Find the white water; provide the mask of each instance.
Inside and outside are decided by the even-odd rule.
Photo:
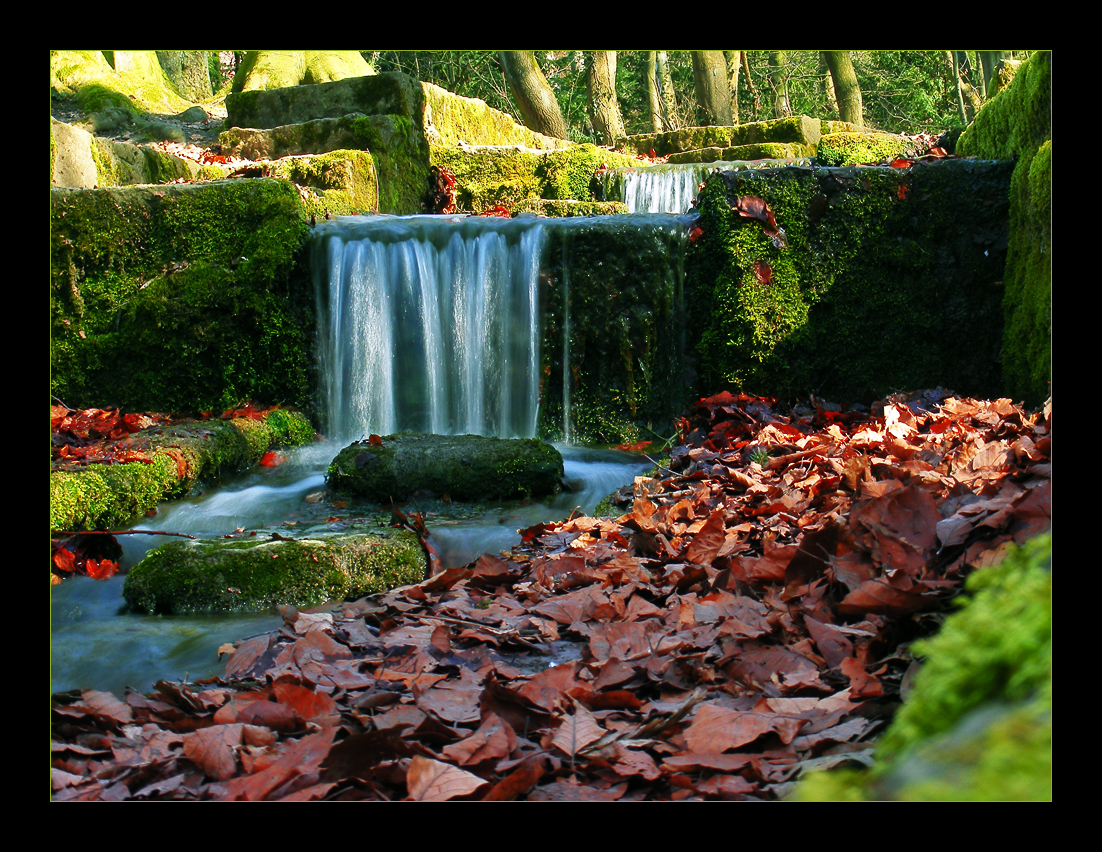
[[[348,441],[370,433],[385,435],[404,430],[444,434],[477,434],[504,437],[533,437],[538,413],[539,328],[538,279],[544,232],[542,221],[427,217],[360,217],[344,220],[323,237],[326,262],[318,286],[322,362],[330,433]]]
[[[698,194],[700,185],[708,175],[716,171],[736,171],[769,168],[791,165],[810,165],[810,157],[789,160],[721,161],[707,163],[667,164],[611,171],[605,175],[604,180],[609,193],[620,198],[632,213],[690,213],[693,200]]]

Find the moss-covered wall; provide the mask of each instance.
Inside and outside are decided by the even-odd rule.
[[[284,402],[311,411],[314,382],[312,352],[314,325],[311,285],[292,277],[308,230],[296,188],[281,180],[240,180],[191,185],[91,190],[51,189],[51,392],[71,408],[114,405],[135,409],[188,412],[234,408],[250,398],[260,403]]]
[[[550,438],[600,444],[639,440],[642,426],[669,435],[672,419],[689,402],[693,376],[690,363],[685,361],[685,329],[683,261],[687,237],[685,227],[672,218],[666,222],[623,216],[571,222],[549,230],[544,256],[544,331],[542,351],[544,378],[541,385],[540,434]],[[569,400],[569,421],[564,423],[564,404]]]
[[[698,338],[703,388],[713,391],[728,385],[763,394],[816,394],[849,401],[870,401],[892,390],[940,385],[978,396],[998,395],[1000,384],[998,360],[1001,337],[1001,277],[1006,245],[1009,163],[942,161],[901,170],[884,167],[825,169],[793,168],[723,173],[709,179],[699,201],[701,233],[688,254],[691,326]],[[763,198],[786,233],[788,247],[779,249],[761,221],[741,217],[731,209],[739,197]]]
[[[958,140],[956,150],[959,155],[985,158],[1017,159],[1010,187],[1010,234],[1005,273],[1005,330],[1002,357],[1004,386],[1008,395],[1037,406],[1050,394],[1052,318],[1051,303],[1052,246],[1051,219],[1051,126],[1052,60],[1051,51],[1038,51],[1018,69],[1011,83],[987,103]]]

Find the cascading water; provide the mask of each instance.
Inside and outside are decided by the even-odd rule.
[[[796,165],[810,166],[810,157],[796,159],[744,161],[720,161],[705,163],[668,164],[610,171],[603,174],[605,197],[622,200],[631,213],[688,213],[706,175],[716,171],[735,171]]]
[[[541,220],[504,221],[498,219],[423,217],[361,217],[342,220],[322,232],[323,263],[315,267],[319,307],[320,348],[330,436],[351,439],[367,433],[388,434],[403,430],[448,434],[478,434],[505,437],[530,437],[535,434],[538,409],[539,341],[538,279],[544,232]]]

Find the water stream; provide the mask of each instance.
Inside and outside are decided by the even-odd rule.
[[[213,538],[244,529],[301,536],[327,525],[333,506],[317,495],[324,490],[324,469],[343,445],[362,436],[403,430],[526,437],[535,435],[539,410],[541,257],[548,228],[592,227],[592,220],[500,219],[356,216],[319,226],[313,255],[319,307],[319,346],[330,441],[291,452],[282,466],[256,469],[204,494],[160,505],[158,514],[139,527]],[[276,615],[167,617],[124,614],[121,592],[124,579],[121,575],[103,583],[77,577],[51,590],[51,691],[88,687],[122,694],[126,686],[147,692],[156,679],[199,679],[225,672],[217,657],[218,646],[276,628],[281,620]],[[430,515],[427,523],[445,567],[465,564],[484,552],[500,552],[520,540],[517,531],[538,522],[565,517],[576,509],[590,514],[602,498],[650,466],[634,455],[562,445],[567,489],[555,497],[537,504],[495,503],[460,518]],[[124,572],[166,538],[156,536],[122,536]],[[564,391],[563,432],[570,435],[570,399]],[[561,340],[563,364],[570,362],[569,342]]]

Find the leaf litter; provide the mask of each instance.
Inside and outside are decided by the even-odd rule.
[[[125,701],[89,689],[52,696],[52,790],[56,799],[675,800],[780,799],[806,770],[872,763],[872,746],[901,700],[911,641],[934,632],[970,570],[995,562],[1004,550],[1050,528],[1050,409],[1031,415],[1008,400],[966,400],[941,389],[887,398],[870,409],[843,409],[816,399],[787,408],[772,399],[724,393],[702,400],[678,423],[680,442],[654,476],[638,478],[615,496],[623,514],[614,519],[577,517],[527,528],[512,553],[490,554],[414,585],[345,604],[330,619],[288,609],[280,631],[238,642],[222,679],[196,684],[159,682],[149,696],[128,691]]]

